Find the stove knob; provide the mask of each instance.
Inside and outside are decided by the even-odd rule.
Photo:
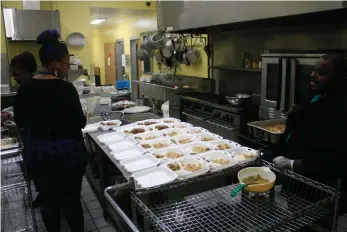
[[[217,118],[221,117],[221,112],[216,112],[215,115],[216,119]]]
[[[232,121],[233,119],[233,117],[229,115],[227,115],[226,118],[227,121]]]

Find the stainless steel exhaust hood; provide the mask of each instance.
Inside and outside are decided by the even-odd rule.
[[[32,10],[24,10],[12,9],[6,8],[8,9],[3,9],[3,13],[5,26],[6,36],[8,40],[15,41],[35,41],[38,35],[43,31],[47,29],[56,29],[60,34],[60,11]]]

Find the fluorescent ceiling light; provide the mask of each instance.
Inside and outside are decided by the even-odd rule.
[[[93,24],[94,25],[103,23],[105,20],[106,19],[100,18],[97,19],[93,20],[92,19],[91,24]]]

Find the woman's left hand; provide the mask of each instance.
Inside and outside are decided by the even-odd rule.
[[[291,170],[292,172],[293,168],[294,160],[289,159],[282,156],[277,156],[279,157],[274,158],[272,162],[273,162],[274,165],[280,169]]]

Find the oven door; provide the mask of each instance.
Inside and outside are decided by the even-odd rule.
[[[296,106],[301,105],[305,103],[310,100],[309,97],[309,86],[311,78],[311,75],[314,70],[317,63],[323,56],[323,54],[313,54],[306,57],[298,57],[290,59],[291,68],[290,73],[290,85],[287,104],[285,111],[290,111]]]
[[[198,115],[192,114],[193,113],[182,112],[182,116],[181,120],[185,122],[189,123],[195,126],[204,128],[208,130],[208,125],[205,118]]]
[[[207,120],[208,127],[207,129],[211,132],[221,136],[225,139],[228,139],[232,141],[238,142],[238,137],[240,133],[240,131],[239,127],[235,127],[229,124],[223,123],[216,120]]]
[[[284,103],[284,98],[283,98],[285,94],[282,90],[285,83],[287,66],[287,59],[282,58],[280,54],[265,54],[262,58],[262,65],[261,88],[261,104],[268,107],[274,108],[279,110]]]

